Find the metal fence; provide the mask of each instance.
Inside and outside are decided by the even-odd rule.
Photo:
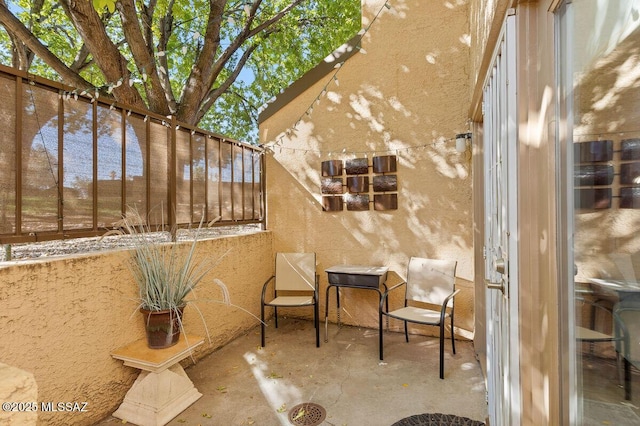
[[[99,235],[110,229],[133,207],[151,226],[188,227],[203,221],[208,223],[218,219],[216,225],[264,223],[263,153],[260,148],[182,124],[173,119],[111,103],[93,94],[78,93],[57,83],[0,66],[0,232],[0,244],[92,236]]]

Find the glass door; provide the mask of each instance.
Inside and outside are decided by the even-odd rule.
[[[566,180],[558,185],[564,193],[565,245],[566,274],[563,278],[569,302],[569,328],[565,335],[570,337],[570,407],[572,424],[640,424],[640,284],[640,0],[601,1],[597,0],[575,0],[566,2],[558,11],[558,70],[560,94],[559,127],[561,166]]]

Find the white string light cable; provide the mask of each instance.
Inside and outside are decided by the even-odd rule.
[[[339,86],[339,81],[337,75],[344,64],[344,61],[340,61],[334,67],[335,70],[314,100],[300,117],[296,120],[294,125],[279,135],[274,141],[270,141],[262,145],[265,151],[270,150],[273,152],[274,148],[286,149],[295,151],[321,153],[323,151],[313,150],[309,150],[283,147],[284,139],[291,136],[297,129],[298,125],[301,123],[305,116],[311,116],[314,108],[326,94],[331,83],[335,83],[336,86]],[[360,53],[366,54],[366,52],[361,46],[362,40],[384,9],[392,9],[387,0],[378,11],[369,24],[364,29],[359,32],[359,38],[355,44]],[[392,152],[396,150],[384,151],[387,152]]]

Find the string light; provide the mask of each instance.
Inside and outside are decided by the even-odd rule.
[[[366,158],[387,154],[394,154],[399,156],[402,153],[407,153],[416,150],[422,150],[430,148],[436,148],[440,146],[456,140],[455,138],[450,138],[448,139],[440,139],[434,142],[400,148],[394,148],[374,150],[357,150],[349,151],[345,148],[334,150],[322,150],[302,148],[287,147],[282,145],[282,140],[278,140],[276,143],[272,144],[272,147],[277,147],[280,154],[284,151],[297,153],[312,154],[319,156],[326,156],[331,158],[335,155],[342,156],[350,155],[356,157],[363,156]],[[263,145],[266,151],[273,153],[269,146]]]
[[[262,145],[265,149],[264,153],[275,153],[269,146],[278,147],[278,152],[282,154],[282,151],[310,153],[331,158],[333,154],[338,154],[347,155],[347,149],[337,150],[320,150],[300,148],[296,148],[283,146],[285,137],[289,137],[295,132],[305,116],[310,116],[314,110],[314,106],[318,104],[321,98],[327,94],[328,88],[332,82],[338,88],[339,82],[337,74],[342,69],[345,62],[342,61],[335,64],[333,73],[328,81],[321,90],[319,94],[295,123],[292,127],[287,129],[273,141],[268,142]],[[401,152],[409,152],[415,150],[423,150],[436,147],[456,140],[456,137],[446,139],[439,139],[434,142],[401,148],[375,150],[357,151],[349,151],[350,155],[357,156],[362,155],[366,158],[373,156],[385,154],[395,154],[399,156]],[[355,44],[360,53],[367,54],[366,50],[362,48],[361,43],[363,38],[384,9],[392,9],[387,0],[379,10],[367,27],[359,32],[359,38]],[[276,98],[271,98],[266,104],[272,103]]]
[[[340,84],[337,74],[346,62],[342,61],[335,64],[334,68],[335,70],[328,82],[321,90],[319,95],[295,123],[293,127],[285,132],[288,137],[295,132],[305,116],[310,116],[313,111],[313,106],[319,104],[322,97],[327,95],[329,84],[333,83],[337,88]],[[75,100],[80,96],[88,96],[93,104],[100,96],[100,90],[110,94],[114,89],[120,87],[124,82],[121,77],[119,80],[94,87],[95,92],[92,94],[86,90],[82,90],[79,95],[75,90],[71,92],[62,92],[58,95],[67,101],[72,95]],[[384,8],[391,9],[390,5],[387,0],[378,11],[367,27],[360,31],[358,40],[355,47],[360,53],[364,54],[368,53],[361,46],[363,38],[380,15]],[[148,75],[144,67],[139,72],[139,76],[132,72],[128,77],[129,86],[131,87],[135,84],[144,84],[148,79]],[[278,144],[283,149],[292,149],[281,146],[284,142],[284,136],[280,136],[278,140],[265,143],[262,146],[267,149],[269,144]],[[192,35],[193,40],[197,40],[205,37],[195,30]],[[165,57],[168,52],[165,50],[156,52],[155,57]],[[167,73],[161,64],[157,68],[160,73]],[[276,98],[272,97],[263,106],[273,102]],[[231,24],[236,23],[230,15],[228,22]],[[169,126],[171,125],[162,120],[162,125]],[[144,122],[148,121],[149,117],[145,115]],[[313,150],[305,150],[295,149],[301,151],[310,152]],[[132,115],[129,109],[127,116]],[[244,11],[247,15],[247,5]],[[182,49],[184,54],[186,45]],[[110,109],[115,108],[112,103]],[[383,152],[392,152],[390,151],[380,151]]]
[[[345,62],[341,61],[334,65],[334,71],[327,83],[322,88],[319,95],[314,100],[300,117],[291,128],[288,129],[283,133],[289,137],[293,131],[295,131],[305,116],[310,117],[313,111],[315,105],[319,104],[321,98],[327,94],[329,85],[333,82],[337,88],[339,85],[339,81],[337,75],[342,68]],[[355,48],[358,49],[360,53],[364,54],[368,53],[361,47],[362,40],[376,20],[377,20],[384,8],[391,9],[391,7],[387,0],[378,11],[369,24],[369,25],[358,33],[359,37],[355,44]],[[284,136],[280,135],[276,141],[267,142],[263,146],[275,145],[280,145],[283,141]],[[270,99],[262,106],[266,109],[266,105],[275,101],[275,96]],[[284,147],[284,149],[301,150],[298,148],[288,148]],[[310,152],[319,152],[317,151],[307,150]],[[384,151],[388,153],[392,151]]]

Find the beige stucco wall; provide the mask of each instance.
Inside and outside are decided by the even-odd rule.
[[[357,53],[339,68],[337,85],[330,73],[260,124],[260,141],[272,147],[272,153],[267,156],[267,226],[274,234],[275,251],[315,251],[317,255],[321,284],[321,310],[324,310],[327,279],[324,269],[336,264],[387,265],[394,273],[390,284],[405,276],[408,259],[412,256],[454,259],[458,260],[457,285],[463,290],[456,301],[456,325],[459,336],[471,337],[473,330],[473,257],[470,153],[457,153],[452,138],[468,129],[466,120],[469,85],[469,10],[465,1],[449,2],[393,1],[388,10],[380,0],[365,0],[363,4],[363,28],[369,28],[362,40],[363,53]],[[385,211],[351,211],[323,212],[321,202],[321,162],[330,159],[362,158],[366,155],[370,161],[373,155],[398,155],[398,210]],[[342,315],[343,322],[368,327],[378,327],[377,296],[374,292],[345,289],[341,301],[347,313]],[[331,291],[330,318],[335,321],[335,293]]]
[[[90,425],[114,411],[137,376],[137,371],[111,358],[110,353],[120,347],[144,336],[143,322],[136,310],[136,288],[127,266],[129,251],[116,251],[107,253],[43,260],[0,263],[0,299],[2,306],[0,313],[0,361],[32,374],[37,384],[39,402],[87,402],[87,413],[39,413],[38,425]],[[272,235],[269,231],[247,235],[223,237],[199,242],[198,252],[202,255],[218,257],[228,253],[198,288],[196,305],[204,315],[213,344],[205,343],[195,354],[196,359],[216,349],[259,323],[257,319],[239,309],[205,301],[220,300],[220,291],[209,280],[220,278],[229,289],[231,302],[259,316],[261,284],[273,273]],[[185,328],[188,333],[204,335],[204,327],[194,307],[189,305],[185,312]]]

